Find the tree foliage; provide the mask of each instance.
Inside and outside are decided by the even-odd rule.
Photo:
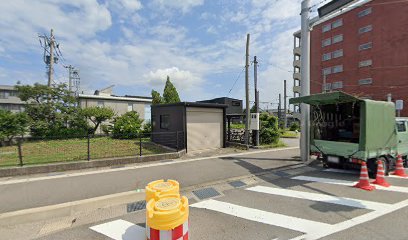
[[[278,143],[280,137],[280,133],[278,123],[278,118],[265,112],[264,112],[260,114],[260,126],[261,124],[260,131],[260,140],[261,144],[271,144]]]
[[[101,107],[95,106],[96,107],[91,107],[85,108],[81,110],[83,116],[93,123],[94,127],[90,129],[90,134],[95,134],[96,131],[102,122],[112,119],[112,118],[115,114],[113,110],[109,108],[105,107]]]
[[[136,111],[132,111],[126,113],[121,116],[115,118],[113,127],[112,131],[114,139],[115,138],[129,139],[137,137],[141,131],[141,129],[143,121],[144,120],[140,119],[139,115]]]
[[[293,122],[290,127],[290,131],[299,131],[300,129],[299,123],[297,122]]]
[[[87,123],[85,119],[81,114],[75,97],[71,95],[65,84],[61,84],[51,88],[37,83],[32,86],[26,85],[21,86],[17,84],[16,88],[19,93],[19,96],[21,100],[26,102],[25,110],[31,121],[30,128],[31,135],[37,137],[56,137],[85,134],[87,130]]]
[[[165,86],[163,93],[163,97],[160,96],[160,93],[154,90],[153,89],[151,94],[153,99],[152,104],[159,104],[166,103],[164,104],[173,103],[177,103],[181,101],[178,93],[177,90],[170,80],[170,78],[168,75],[167,78]]]
[[[12,113],[12,112],[0,109],[0,140],[4,139],[5,137],[10,142],[13,138],[19,135],[23,135],[27,132],[29,123],[29,119],[26,113]]]
[[[163,99],[165,103],[176,103],[180,102],[179,94],[178,93],[174,85],[171,83],[170,78],[168,75],[167,78],[163,94]]]
[[[153,100],[152,98],[152,103],[153,105],[158,104],[164,103],[163,102],[163,100],[159,92],[158,92],[154,90],[153,89],[151,93]]]

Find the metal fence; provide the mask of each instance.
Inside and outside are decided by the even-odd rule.
[[[98,159],[128,157],[131,156],[142,156],[174,152],[184,149],[184,132],[167,132],[165,133],[155,133],[141,134],[130,139],[126,139],[125,136],[97,135],[92,135],[69,137],[51,137],[43,138],[33,137],[17,138],[11,143],[2,143],[0,147],[0,167],[53,163],[57,162],[80,161],[86,160],[89,161]]]
[[[236,143],[245,144],[245,129],[230,129],[230,131],[227,131],[227,141],[230,142]],[[249,144],[252,145],[253,143],[253,131],[251,130],[249,130]]]

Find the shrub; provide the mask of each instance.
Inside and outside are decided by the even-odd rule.
[[[141,132],[141,128],[143,120],[141,120],[138,113],[134,111],[132,111],[124,114],[123,115],[116,118],[115,119],[113,123],[114,124],[112,130],[113,136],[114,138],[127,139],[136,138]]]
[[[152,131],[152,126],[151,122],[145,122],[147,123],[143,124],[142,133],[145,134],[150,134]]]
[[[271,144],[275,144],[279,142],[280,134],[279,126],[278,125],[278,121],[277,117],[275,117],[264,112],[265,113],[261,113],[260,118],[260,122],[261,126],[260,131],[260,140],[261,144],[266,145]]]
[[[290,131],[299,131],[300,129],[299,123],[297,122],[293,122],[290,127]]]

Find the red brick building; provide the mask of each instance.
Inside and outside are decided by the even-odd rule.
[[[408,117],[408,2],[399,0],[365,0],[361,1],[335,0],[319,8],[319,19],[315,20],[311,34],[311,93],[318,93],[323,91],[324,78],[326,78],[326,91],[332,91],[341,90],[361,97],[377,100],[387,100],[387,95],[391,93],[392,101],[403,99],[406,106],[400,115]]]

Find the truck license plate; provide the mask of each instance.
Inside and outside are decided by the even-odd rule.
[[[333,163],[337,163],[338,165],[339,162],[339,158],[337,157],[332,156],[328,156],[328,162]]]

